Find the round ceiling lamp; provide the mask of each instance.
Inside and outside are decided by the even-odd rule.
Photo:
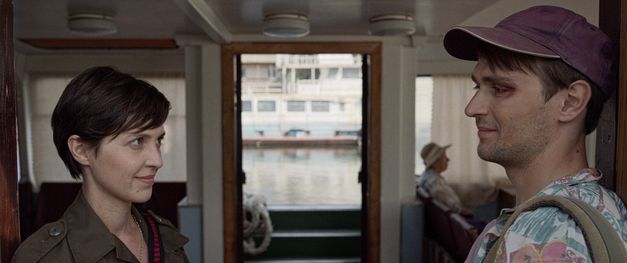
[[[413,17],[407,15],[395,14],[387,14],[385,15],[380,15],[374,16],[369,19],[369,34],[373,35],[382,36],[389,36],[412,35],[416,30],[416,25],[414,21]]]
[[[263,23],[263,33],[268,36],[274,37],[285,38],[289,38],[302,37],[308,35],[310,31],[310,27],[307,16],[302,14],[294,13],[282,13],[278,14],[271,14],[265,15]]]
[[[71,32],[82,35],[95,36],[99,36],[104,35],[113,34],[117,32],[117,28],[113,20],[113,17],[107,15],[94,13],[77,13],[71,14],[68,18],[68,28]]]

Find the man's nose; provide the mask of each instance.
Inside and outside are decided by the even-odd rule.
[[[478,90],[468,103],[466,107],[465,108],[465,114],[469,117],[474,117],[486,115],[488,110],[488,100],[481,90]]]

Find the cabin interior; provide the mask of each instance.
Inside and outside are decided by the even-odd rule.
[[[624,13],[627,3],[621,0],[557,0],[545,1],[485,0],[470,1],[454,0],[161,0],[108,1],[87,0],[1,0],[2,26],[3,91],[0,100],[2,149],[0,171],[2,206],[1,261],[8,262],[15,248],[34,228],[59,217],[76,192],[77,186],[57,156],[52,140],[49,119],[58,97],[70,78],[90,66],[108,65],[147,80],[160,89],[173,104],[166,128],[168,134],[163,157],[166,164],[159,173],[152,203],[191,239],[186,249],[191,262],[455,262],[463,259],[468,244],[451,244],[464,238],[452,233],[453,240],[434,240],[436,226],[426,222],[433,205],[416,195],[414,179],[424,169],[420,157],[420,148],[429,141],[452,145],[449,151],[450,166],[445,174],[469,206],[486,221],[497,215],[498,209],[512,205],[512,193],[502,167],[481,161],[474,153],[477,141],[473,121],[463,115],[463,109],[473,92],[469,76],[475,63],[455,59],[446,53],[442,44],[443,34],[454,25],[492,26],[507,15],[534,5],[547,4],[565,7],[583,15],[620,44],[620,62],[624,61]],[[353,186],[356,201],[336,209],[350,208],[341,215],[317,214],[313,210],[333,205],[302,207],[300,215],[280,216],[292,206],[270,204],[275,230],[267,254],[251,255],[243,252],[243,205],[246,186],[242,163],[255,154],[246,155],[246,147],[259,147],[260,140],[244,147],[247,121],[261,120],[249,114],[257,110],[268,111],[267,99],[245,99],[256,92],[241,85],[253,70],[245,65],[275,65],[275,56],[268,62],[254,55],[292,54],[297,59],[314,59],[325,64],[322,54],[351,54],[350,66],[318,66],[304,75],[285,75],[296,81],[306,78],[312,82],[335,73],[358,76],[360,124],[348,129],[334,128],[335,135],[359,135],[358,169],[349,181],[360,182]],[[627,138],[627,98],[621,66],[620,88],[607,103],[597,130],[586,141],[589,164],[604,171],[603,185],[627,199]],[[290,240],[280,227],[293,221],[335,221],[354,221],[352,232],[336,231],[334,235],[308,239],[306,234]],[[335,104],[310,94],[302,102],[289,104],[294,111],[329,111],[331,119]],[[273,26],[268,22],[278,15],[296,20],[289,29],[267,32]],[[316,129],[304,130],[295,128],[279,131],[296,138],[316,135]],[[268,137],[271,129],[255,127],[247,132]],[[83,18],[95,19],[101,19],[97,24],[80,24]],[[396,19],[394,24],[377,23],[377,18]],[[429,124],[426,129],[418,124],[417,118],[424,118]],[[79,31],[94,25],[100,32]],[[449,211],[442,221],[452,220]],[[253,239],[260,244],[262,235]],[[313,181],[304,188],[318,184]]]

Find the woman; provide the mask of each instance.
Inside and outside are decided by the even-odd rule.
[[[65,89],[54,110],[51,121],[54,142],[58,153],[74,179],[83,179],[82,187],[74,202],[69,206],[60,220],[44,226],[22,243],[14,255],[13,262],[189,262],[182,247],[187,241],[172,224],[149,211],[142,213],[131,204],[145,202],[150,199],[156,173],[163,166],[160,147],[165,134],[163,125],[170,111],[170,104],[163,94],[150,84],[109,67],[97,67],[88,69],[74,78]]]

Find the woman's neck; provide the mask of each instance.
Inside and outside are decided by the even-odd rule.
[[[96,214],[102,221],[109,230],[109,231],[117,236],[122,234],[127,231],[133,226],[133,223],[131,214],[131,203],[121,201],[102,190],[94,187],[90,187],[90,184],[84,182],[82,187],[83,193],[87,201]]]

